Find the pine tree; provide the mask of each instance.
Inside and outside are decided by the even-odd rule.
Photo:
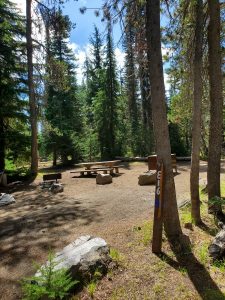
[[[111,21],[109,18],[107,26],[107,32],[106,43],[105,56],[104,69],[101,74],[100,82],[101,86],[96,96],[94,105],[95,109],[95,121],[97,125],[98,135],[100,146],[100,150],[102,159],[110,159],[114,158],[116,150],[116,136],[117,114],[118,87],[118,82],[116,76],[116,67],[114,53],[114,48],[112,34],[112,28]]]
[[[85,142],[86,147],[85,147],[87,155],[90,161],[91,160],[99,155],[99,142],[98,140],[96,126],[94,126],[94,113],[93,102],[97,94],[101,87],[101,77],[104,72],[103,67],[103,41],[100,33],[98,28],[94,25],[94,31],[90,38],[90,57],[86,59],[85,64],[86,86],[86,99],[85,112],[86,120],[85,124],[86,128],[86,134],[87,138]]]
[[[133,25],[132,18],[132,13],[134,13],[133,9],[133,3],[128,3],[126,15],[125,35],[124,42],[124,47],[126,55],[125,60],[126,61],[125,66],[125,70],[126,74],[125,76],[126,88],[126,92],[128,104],[129,114],[129,119],[131,130],[131,134],[130,138],[131,142],[131,148],[134,155],[140,155],[141,148],[140,145],[140,117],[138,103],[138,92],[136,63],[135,50],[135,29]]]
[[[103,65],[102,57],[103,53],[103,43],[99,30],[95,25],[94,28],[94,32],[92,36],[90,38],[91,51],[89,60],[87,60],[88,66],[88,87],[87,104],[91,107],[93,99],[96,95],[100,87],[99,80],[99,76],[100,76]]]
[[[16,159],[25,149],[27,145],[25,129],[26,119],[25,113],[26,103],[22,98],[26,93],[26,72],[24,64],[25,60],[25,48],[22,39],[25,35],[25,20],[20,16],[13,3],[7,0],[2,0],[0,3],[0,17],[1,15],[0,29],[0,106],[0,170],[4,170],[5,166],[6,151],[10,151],[13,158]]]
[[[151,154],[154,150],[155,145],[153,129],[152,114],[151,96],[150,87],[150,82],[148,68],[148,62],[146,50],[147,49],[146,42],[146,38],[145,15],[145,6],[143,2],[135,2],[136,8],[136,20],[135,24],[137,24],[135,42],[136,46],[138,69],[138,73],[140,85],[140,89],[142,112],[142,132],[144,142],[142,146],[143,151],[143,155],[147,155]]]
[[[192,131],[192,158],[191,163],[190,186],[191,191],[192,211],[192,218],[196,224],[201,224],[200,207],[199,182],[199,173],[200,151],[201,123],[201,106],[203,93],[202,74],[202,68],[203,64],[202,60],[203,50],[203,0],[197,0],[194,6],[195,10],[195,35],[194,48],[193,75],[193,84],[194,88],[193,99],[193,108]]]
[[[210,119],[209,142],[208,165],[207,177],[208,183],[209,212],[216,213],[221,212],[222,209],[220,204],[213,204],[209,202],[214,196],[220,197],[220,163],[221,157],[222,135],[223,113],[222,79],[221,62],[220,30],[221,26],[220,21],[220,2],[217,0],[208,0],[209,12],[208,40],[209,54],[209,72],[210,94]]]
[[[160,0],[146,0],[146,27],[149,67],[152,103],[154,129],[156,144],[156,152],[159,160],[162,160],[164,165],[165,171],[164,177],[165,181],[164,186],[164,192],[166,196],[164,203],[164,228],[169,238],[178,238],[182,233],[180,224],[176,199],[176,194],[173,173],[171,163],[171,151],[168,127],[166,111],[165,90],[163,76],[163,69],[161,47],[160,15]]]
[[[28,87],[29,101],[30,113],[31,135],[31,171],[33,175],[37,174],[38,170],[38,152],[37,133],[38,135],[37,128],[37,103],[35,95],[34,81],[33,66],[33,52],[32,29],[32,17],[31,12],[32,0],[26,0],[26,35],[27,57],[28,79]]]
[[[80,106],[76,95],[77,89],[75,69],[75,60],[72,52],[67,45],[67,41],[72,24],[67,16],[63,16],[62,11],[59,10],[51,14],[50,41],[49,55],[48,59],[49,63],[48,69],[49,69],[46,81],[46,100],[45,115],[47,122],[45,125],[45,138],[46,148],[50,149],[55,152],[57,148],[57,155],[61,157],[62,162],[65,164],[71,163],[77,160],[80,154],[79,145],[79,135],[82,129],[81,122]]]

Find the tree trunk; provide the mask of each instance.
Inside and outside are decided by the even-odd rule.
[[[38,154],[37,133],[37,112],[35,96],[33,77],[33,55],[32,34],[32,27],[31,8],[31,4],[32,0],[26,0],[26,29],[27,49],[27,53],[28,75],[28,82],[30,115],[31,131],[31,173],[35,175],[38,171]]]
[[[54,145],[53,152],[53,167],[56,167],[57,165],[57,154],[56,145]]]
[[[208,0],[209,12],[208,40],[209,54],[209,73],[210,95],[210,118],[209,141],[208,164],[208,170],[207,174],[208,184],[208,200],[216,196],[220,197],[220,164],[221,154],[222,134],[223,112],[222,82],[221,59],[220,34],[220,5],[219,0]],[[211,206],[209,202],[209,212],[216,212],[221,211],[221,204]]]
[[[178,238],[182,234],[177,207],[175,185],[171,162],[171,151],[167,119],[166,110],[165,88],[164,84],[162,56],[161,49],[160,15],[160,0],[146,0],[146,33],[147,41],[148,63],[150,78],[152,104],[153,122],[156,145],[156,152],[159,159],[162,160],[165,168],[165,179],[164,193],[165,197],[164,202],[164,226],[166,233],[169,238]]]
[[[135,65],[134,48],[133,49],[134,41],[134,34],[133,30],[132,25],[129,19],[129,14],[126,21],[127,26],[125,38],[126,38],[126,92],[128,100],[129,116],[130,120],[131,128],[132,139],[133,141],[131,146],[134,154],[139,156],[140,152],[140,148],[138,145],[138,119],[137,95],[137,85],[135,69]]]
[[[201,224],[200,207],[199,184],[199,170],[200,152],[201,130],[201,106],[203,90],[202,79],[202,66],[203,32],[203,0],[197,0],[195,6],[196,13],[195,14],[195,40],[194,45],[195,49],[193,65],[193,71],[194,81],[193,83],[194,87],[193,106],[192,129],[192,145],[191,168],[190,180],[191,202],[191,210],[192,220],[197,224]]]
[[[3,118],[0,118],[0,171],[3,171],[5,168],[5,140],[4,125]]]

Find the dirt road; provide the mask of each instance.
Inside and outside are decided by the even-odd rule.
[[[154,197],[154,186],[138,186],[138,175],[147,170],[147,165],[143,163],[131,163],[121,170],[120,176],[114,177],[112,184],[103,186],[96,185],[95,178],[73,178],[69,171],[63,171],[64,193],[53,195],[48,192],[43,192],[37,185],[38,179],[34,184],[22,187],[13,193],[17,203],[0,209],[0,282],[0,299],[20,299],[20,292],[18,281],[25,276],[32,275],[34,271],[32,261],[43,263],[46,259],[49,247],[56,252],[82,234],[90,234],[104,237],[111,245],[116,245],[123,240],[124,228],[132,227],[141,220],[151,217]],[[178,203],[189,199],[189,183],[190,163],[178,163],[178,174],[175,179]],[[200,180],[206,179],[206,165],[202,162]]]

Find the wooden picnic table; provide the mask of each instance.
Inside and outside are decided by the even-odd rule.
[[[120,160],[114,160],[110,161],[92,162],[87,162],[76,164],[76,166],[82,167],[86,168],[84,170],[76,171],[72,171],[69,173],[80,173],[81,176],[85,174],[83,173],[90,174],[96,174],[101,171],[102,172],[105,174],[107,174],[108,170],[111,175],[115,174],[113,172],[114,168],[115,169],[115,173],[119,174],[119,167],[123,167],[119,165],[118,164],[122,161]]]
[[[90,170],[93,166],[101,166],[109,168],[115,167],[116,165],[117,164],[121,162],[121,160],[113,160],[111,161],[92,162],[89,162],[76,164],[76,166],[80,166],[85,167],[86,170]]]

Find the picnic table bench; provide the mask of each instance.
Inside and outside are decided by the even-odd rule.
[[[124,165],[117,165],[115,166],[111,167],[113,168],[104,167],[106,166],[98,167],[91,167],[90,171],[91,170],[98,170],[100,168],[104,170],[105,169],[114,169],[115,171],[115,173],[119,173],[119,168],[124,167]]]
[[[52,181],[56,180],[57,183],[57,180],[62,178],[62,174],[60,173],[53,173],[51,174],[47,174],[43,175],[43,181],[47,181],[51,180]]]
[[[107,174],[108,170],[110,174],[113,174],[113,168],[91,168],[93,169],[88,169],[77,171],[72,171],[69,173],[80,173],[81,176],[85,175],[86,172],[87,176],[89,174],[96,174],[101,171],[105,174]]]
[[[120,160],[114,160],[112,161],[91,162],[88,162],[84,163],[76,164],[76,166],[81,166],[85,168],[82,170],[76,171],[72,171],[69,173],[80,173],[80,175],[89,174],[97,174],[98,172],[102,172],[106,175],[108,171],[111,175],[115,173],[114,172],[113,173],[114,169],[116,174],[117,173],[119,173],[119,167],[123,167],[122,166],[117,164],[121,162]]]

